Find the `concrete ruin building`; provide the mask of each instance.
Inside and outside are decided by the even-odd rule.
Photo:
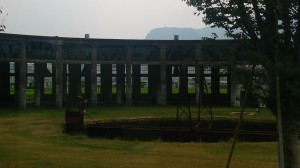
[[[0,106],[18,106],[23,110],[29,105],[39,106],[44,105],[51,105],[59,108],[63,107],[68,98],[80,95],[87,99],[89,106],[95,107],[101,104],[124,104],[128,105],[146,103],[165,105],[183,100],[195,103],[199,102],[199,95],[203,93],[205,82],[208,89],[207,95],[212,99],[212,104],[233,105],[239,105],[239,85],[231,80],[231,76],[226,70],[232,61],[247,61],[247,58],[224,51],[238,51],[242,49],[235,41],[229,40],[135,40],[92,39],[88,37],[84,38],[72,38],[20,35],[0,33]]]

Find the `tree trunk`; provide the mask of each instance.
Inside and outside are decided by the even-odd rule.
[[[300,112],[299,103],[297,98],[293,97],[289,88],[286,84],[288,84],[281,79],[281,87],[280,91],[281,99],[281,110],[282,126],[283,142],[284,168],[300,168],[298,150],[299,152],[298,143],[300,120]],[[268,106],[272,112],[274,116],[278,117],[277,116],[276,95],[276,89],[274,78],[271,78],[269,74],[268,74],[270,94],[269,99]],[[295,92],[295,88],[293,91]]]
[[[300,167],[299,163],[298,152],[299,148],[298,147],[299,127],[299,124],[295,121],[291,121],[283,119],[283,144],[284,156],[284,160],[285,168],[298,168]]]

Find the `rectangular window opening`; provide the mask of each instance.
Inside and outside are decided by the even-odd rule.
[[[67,76],[66,79],[66,93],[69,94],[69,76]]]
[[[97,77],[97,94],[101,94],[101,77]]]
[[[188,74],[190,75],[195,74],[195,67],[193,66],[188,66]]]
[[[15,93],[15,76],[10,76],[10,95],[14,95]]]
[[[27,79],[26,94],[26,101],[29,102],[34,102],[35,91],[34,86],[35,81],[34,83],[34,77],[32,76],[28,76]]]
[[[188,77],[188,94],[195,94],[196,92],[195,81],[195,77]]]
[[[52,77],[44,77],[44,93],[45,95],[49,95],[52,94],[52,86],[53,82],[52,81]]]
[[[117,74],[117,65],[116,64],[112,64],[112,74]]]
[[[112,77],[112,94],[116,94],[117,90],[117,77],[113,76],[115,77]]]
[[[85,64],[81,64],[81,73],[82,73],[85,67]]]
[[[205,84],[204,89],[204,93],[209,94],[211,94],[211,77],[205,77]]]
[[[211,74],[211,67],[210,66],[206,66],[205,68],[204,66],[204,74]]]
[[[97,74],[101,74],[101,64],[97,64]]]
[[[141,77],[141,81],[140,79],[141,83],[141,91],[140,89],[141,94],[148,94],[148,77]]]
[[[47,63],[47,68],[50,73],[52,73],[52,63]]]
[[[141,67],[140,74],[148,74],[148,65],[146,64],[142,64]]]
[[[10,62],[10,73],[15,73],[15,62]]]
[[[172,77],[172,94],[179,94],[179,88],[180,82],[179,77]]]
[[[228,92],[228,83],[227,85],[228,80],[227,77],[220,77],[220,94],[227,94]]]
[[[35,81],[33,80],[35,80],[34,77],[35,76],[28,76],[27,79],[27,86],[25,87],[30,88],[32,88],[33,90],[34,86]]]
[[[34,73],[34,63],[27,63],[27,73],[32,74]]]
[[[66,64],[66,74],[69,74],[69,64]]]
[[[81,93],[82,95],[85,94],[85,77],[83,76],[81,76],[81,85],[80,83],[81,89]]]

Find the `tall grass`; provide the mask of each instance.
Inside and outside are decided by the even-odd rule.
[[[208,143],[166,143],[159,140],[150,142],[134,141],[125,141],[118,139],[113,140],[101,139],[91,139],[83,135],[67,135],[62,132],[62,125],[64,122],[64,109],[29,109],[25,111],[14,109],[0,109],[0,167],[10,168],[9,167],[35,168],[44,167],[48,168],[57,167],[70,167],[74,168],[99,167],[151,168],[168,167],[176,168],[189,167],[199,167],[214,168],[225,167],[227,157],[229,152],[230,146],[230,142]],[[245,168],[250,167],[260,168],[277,167],[277,143],[257,143],[239,142],[233,157],[232,167],[241,167]],[[99,120],[106,120],[136,117],[175,117],[176,109],[174,106],[160,106],[110,107],[92,108],[87,109],[88,113]],[[228,113],[236,109],[220,107],[214,109],[215,117],[237,117]],[[273,118],[267,109],[253,116],[246,116],[247,119],[255,119],[264,118],[261,120],[273,120]],[[193,111],[197,107],[192,107]]]

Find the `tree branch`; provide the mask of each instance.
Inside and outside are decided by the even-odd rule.
[[[289,1],[290,0],[287,0],[283,1],[279,1],[283,4],[281,4],[282,8],[281,10],[282,16],[282,21],[284,33],[284,47],[287,52],[290,52],[292,47],[291,44],[292,44],[291,41],[292,37],[291,26],[290,10],[291,4]]]
[[[295,35],[296,33],[296,50],[297,54],[296,54],[297,56],[296,61],[299,65],[300,63],[300,22],[299,24],[300,18],[300,3],[298,0],[298,7],[297,18],[297,22],[298,26],[297,24],[296,29]]]
[[[242,24],[244,25],[245,29],[248,33],[250,37],[254,42],[255,43],[257,43],[258,39],[257,34],[256,35],[255,30],[253,26],[252,26],[250,21],[251,21],[250,17],[246,12],[245,6],[244,4],[244,0],[239,0],[235,1],[237,2],[239,13],[242,20],[241,21]]]
[[[257,25],[260,32],[263,32],[263,25],[264,27],[263,23],[263,20],[261,15],[261,11],[258,6],[258,1],[256,0],[252,0],[253,8],[255,13],[255,17],[257,21]]]

